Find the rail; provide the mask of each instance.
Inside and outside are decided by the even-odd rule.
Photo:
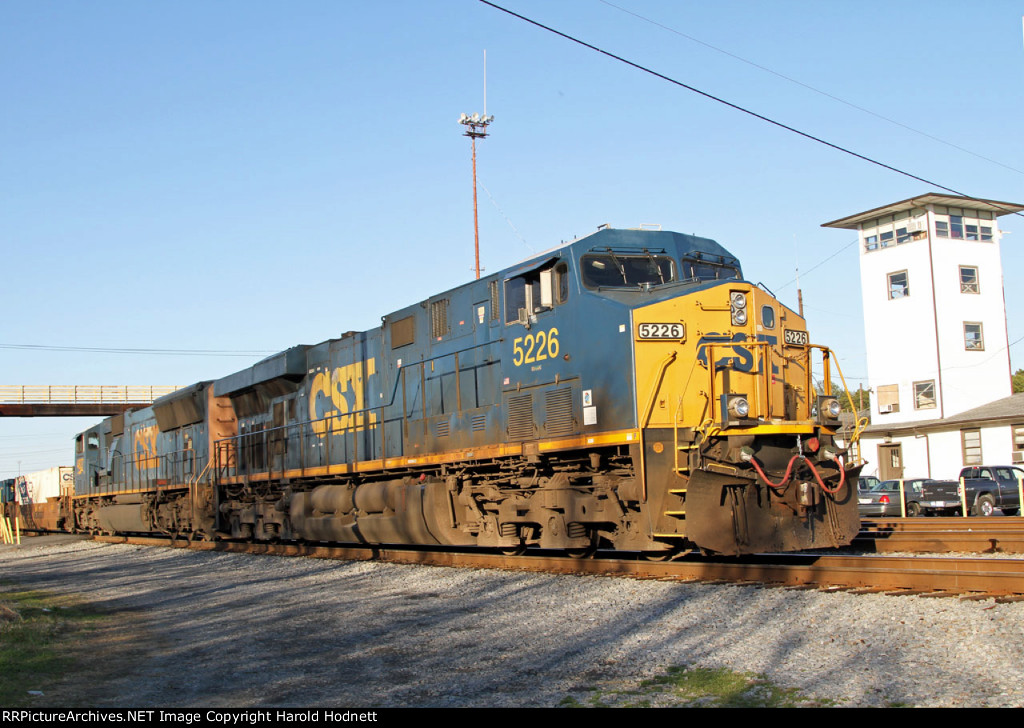
[[[160,386],[128,385],[0,385],[0,404],[148,404],[160,397],[180,389],[179,385]]]

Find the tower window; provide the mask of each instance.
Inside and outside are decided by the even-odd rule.
[[[888,274],[888,299],[895,299],[909,296],[909,284],[907,270]]]
[[[882,385],[877,388],[877,401],[879,414],[886,414],[899,412],[899,400],[898,385],[894,384],[892,385]]]
[[[954,215],[950,215],[950,237],[954,239],[964,239],[964,225],[962,216]]]
[[[959,266],[961,293],[969,293],[976,294],[980,293],[978,268],[969,266]]]
[[[914,382],[914,395],[915,409],[928,409],[936,407],[935,384],[935,380],[928,380],[930,381]]]
[[[972,351],[984,351],[983,329],[982,323],[978,322],[963,322],[964,330],[965,350]]]

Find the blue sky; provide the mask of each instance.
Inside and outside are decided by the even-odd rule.
[[[795,308],[798,264],[812,337],[835,348],[848,379],[866,378],[855,236],[820,223],[936,189],[808,141],[524,23],[475,0],[150,2],[7,0],[0,4],[0,202],[6,308],[0,344],[267,352],[375,326],[383,314],[471,279],[473,266],[470,150],[458,114],[483,111],[483,52],[487,50],[487,112],[495,116],[490,137],[479,144],[481,263],[491,272],[606,223],[625,228],[647,222],[716,239],[741,259],[747,279],[764,284]],[[1022,5],[1010,2],[803,2],[603,0],[504,0],[503,6],[697,88],[875,159],[974,196],[1024,203]],[[0,349],[0,384],[184,384],[222,376],[251,364],[259,355],[180,356]],[[93,420],[0,420],[0,478],[71,462],[71,436]],[[1014,285],[1024,227],[1012,215],[1001,220],[1010,342],[1024,336],[1024,291]],[[807,85],[942,140],[937,141],[815,92]],[[1014,368],[1024,366],[1024,342],[1010,348]]]

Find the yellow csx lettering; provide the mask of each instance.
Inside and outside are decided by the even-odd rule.
[[[358,362],[317,373],[313,378],[309,393],[309,412],[313,430],[320,438],[329,432],[343,432],[350,429],[362,430],[365,423],[371,428],[376,427],[377,414],[373,412],[356,414],[345,414],[351,412],[358,412],[366,408],[364,397],[364,379],[376,374],[375,359],[371,358],[365,362]]]
[[[144,470],[156,466],[158,461],[157,444],[158,429],[155,425],[136,429],[133,436],[133,450],[135,457],[135,466],[137,470]]]
[[[558,356],[560,348],[557,328],[552,328],[547,331],[539,331],[535,334],[528,334],[524,337],[517,337],[513,343],[513,366],[518,366],[535,363],[549,358],[553,359]]]

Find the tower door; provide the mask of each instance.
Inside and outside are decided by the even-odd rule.
[[[902,479],[904,472],[902,454],[902,446],[899,444],[878,444],[879,468],[879,477],[883,480]]]

